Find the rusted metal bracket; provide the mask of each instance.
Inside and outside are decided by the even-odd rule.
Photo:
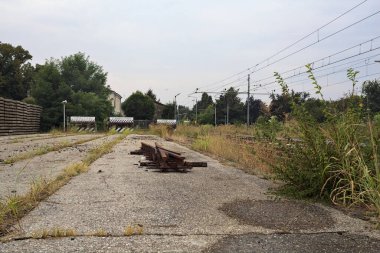
[[[184,160],[187,159],[183,156],[181,156],[181,153],[167,149],[157,143],[153,146],[144,142],[141,142],[141,148],[138,150],[130,152],[130,154],[135,155],[144,155],[147,161],[140,161],[140,166],[144,166],[149,167],[158,168],[162,171],[166,171],[170,170],[181,171],[185,172],[195,167],[207,167],[207,162],[189,162]]]

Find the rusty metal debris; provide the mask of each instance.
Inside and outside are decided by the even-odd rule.
[[[141,143],[141,147],[139,150],[133,151],[129,154],[136,155],[144,155],[147,161],[140,161],[140,166],[144,166],[156,168],[160,169],[162,171],[166,171],[170,170],[181,171],[185,172],[190,169],[194,167],[207,167],[207,162],[189,162],[184,160],[187,159],[183,156],[181,156],[181,153],[167,149],[155,142],[155,146],[142,142]]]

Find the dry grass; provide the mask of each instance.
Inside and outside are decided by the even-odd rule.
[[[45,229],[33,232],[32,234],[32,238],[37,239],[43,239],[51,237],[73,237],[77,235],[76,231],[73,229],[54,228],[52,229]]]
[[[141,235],[143,234],[143,227],[142,225],[138,225],[132,226],[128,225],[124,230],[123,234],[124,236]]]
[[[111,235],[107,232],[107,231],[102,228],[99,229],[94,232],[89,234],[90,236],[103,237],[107,237]]]
[[[32,184],[29,192],[22,196],[13,196],[8,198],[4,201],[0,202],[0,236],[8,233],[9,228],[29,212],[37,206],[40,201],[46,198],[55,192],[68,182],[73,177],[77,175],[88,171],[90,164],[105,154],[110,152],[115,145],[125,138],[126,135],[121,135],[114,140],[113,140],[91,150],[83,161],[71,164],[64,169],[62,173],[53,180],[50,181],[45,179],[41,179],[36,181]]]
[[[150,133],[155,134],[167,139],[170,139],[179,143],[187,145],[195,150],[213,155],[217,157],[234,163],[243,170],[252,174],[261,174],[268,175],[272,172],[270,164],[275,161],[278,151],[277,153],[276,145],[267,141],[247,141],[236,138],[239,136],[257,136],[257,130],[255,127],[235,126],[231,125],[214,127],[209,125],[203,126],[179,125],[174,131],[169,132],[165,126],[154,126],[150,128]]]
[[[192,144],[192,148],[199,151],[210,153],[228,161],[236,163],[240,168],[249,173],[254,174],[268,174],[272,171],[269,165],[271,161],[274,161],[275,150],[271,143],[260,142],[252,143],[238,142],[238,141],[220,136],[209,135],[204,137],[198,137]]]
[[[5,160],[4,159],[4,163],[9,164],[28,159],[38,156],[46,154],[50,152],[57,151],[66,148],[71,147],[85,143],[102,137],[103,136],[97,136],[91,138],[77,141],[73,143],[68,142],[66,141],[56,144],[52,146],[43,146],[37,149],[19,154]]]

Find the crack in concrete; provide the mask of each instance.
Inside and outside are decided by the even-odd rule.
[[[343,230],[341,231],[337,231],[330,231],[308,232],[293,232],[281,231],[270,233],[260,233],[256,232],[246,233],[144,233],[140,235],[132,235],[128,236],[122,235],[115,235],[109,234],[106,236],[99,236],[88,234],[78,234],[71,236],[61,236],[53,237],[39,238],[31,236],[23,236],[5,239],[4,241],[0,241],[4,243],[14,241],[20,241],[33,239],[34,240],[54,239],[71,238],[99,237],[109,237],[116,238],[146,236],[172,236],[176,237],[197,236],[231,236],[254,235],[262,235],[266,236],[277,235],[309,235],[330,234],[334,234],[343,235],[351,232]],[[364,231],[355,231],[355,235],[356,234],[360,233]],[[368,238],[371,238],[367,235],[364,235]],[[353,239],[355,238],[350,238]]]

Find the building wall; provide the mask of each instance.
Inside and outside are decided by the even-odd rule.
[[[114,113],[117,114],[124,115],[124,114],[121,108],[121,96],[115,92],[111,92],[109,96],[109,100],[110,100],[112,105],[114,109]]]

